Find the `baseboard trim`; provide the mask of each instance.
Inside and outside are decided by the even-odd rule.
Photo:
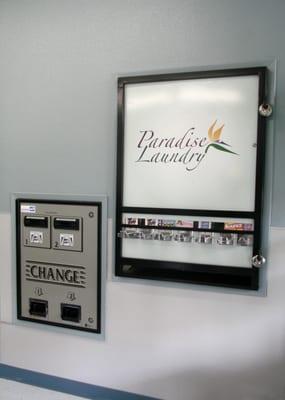
[[[21,383],[68,394],[94,400],[155,400],[155,398],[118,390],[108,388],[100,386],[84,383],[37,372],[24,369],[3,364],[0,364],[0,378],[10,380],[16,381]]]

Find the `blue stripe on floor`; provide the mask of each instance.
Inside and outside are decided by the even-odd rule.
[[[10,366],[4,364],[0,364],[0,378],[17,381],[18,382],[35,386],[68,394],[94,400],[156,400],[152,397],[150,397],[127,392],[89,384],[45,374]]]

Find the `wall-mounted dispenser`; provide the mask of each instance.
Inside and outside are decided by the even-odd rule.
[[[17,278],[17,313],[18,319],[97,333],[101,333],[101,271],[102,267],[101,250],[102,230],[101,232],[102,202],[63,201],[36,199],[24,199],[18,198],[16,202]]]
[[[272,112],[265,100],[266,67],[256,67],[159,75],[122,77],[118,81],[118,128],[116,274],[123,277],[176,281],[257,290],[259,286],[259,269],[265,262],[261,246],[262,204],[265,156],[265,122]]]

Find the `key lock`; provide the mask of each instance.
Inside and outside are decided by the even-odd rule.
[[[260,268],[264,263],[265,265],[266,259],[266,258],[260,254],[253,256],[251,262],[252,260],[252,266],[258,268]]]
[[[273,111],[273,108],[271,104],[267,103],[262,103],[259,107],[259,113],[262,117],[266,117],[266,118],[271,116]]]

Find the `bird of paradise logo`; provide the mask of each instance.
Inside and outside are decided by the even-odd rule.
[[[220,139],[222,131],[225,125],[224,124],[220,127],[216,129],[214,129],[216,125],[217,121],[216,119],[213,124],[209,127],[208,132],[208,138],[210,142],[207,146],[205,150],[205,154],[208,152],[209,148],[213,147],[217,150],[233,154],[238,155],[238,154],[234,152],[227,148],[227,147],[231,147],[231,146]]]
[[[217,128],[217,120],[215,120],[208,129],[208,136],[201,136],[196,132],[196,128],[192,127],[185,132],[183,136],[178,136],[165,137],[157,136],[153,130],[140,130],[140,137],[136,147],[137,147],[139,153],[136,155],[135,162],[138,163],[147,163],[171,165],[179,163],[185,165],[185,167],[188,172],[196,170],[205,158],[210,148],[234,155],[239,155],[232,150],[230,145],[221,139],[222,132],[224,128],[224,124]]]

